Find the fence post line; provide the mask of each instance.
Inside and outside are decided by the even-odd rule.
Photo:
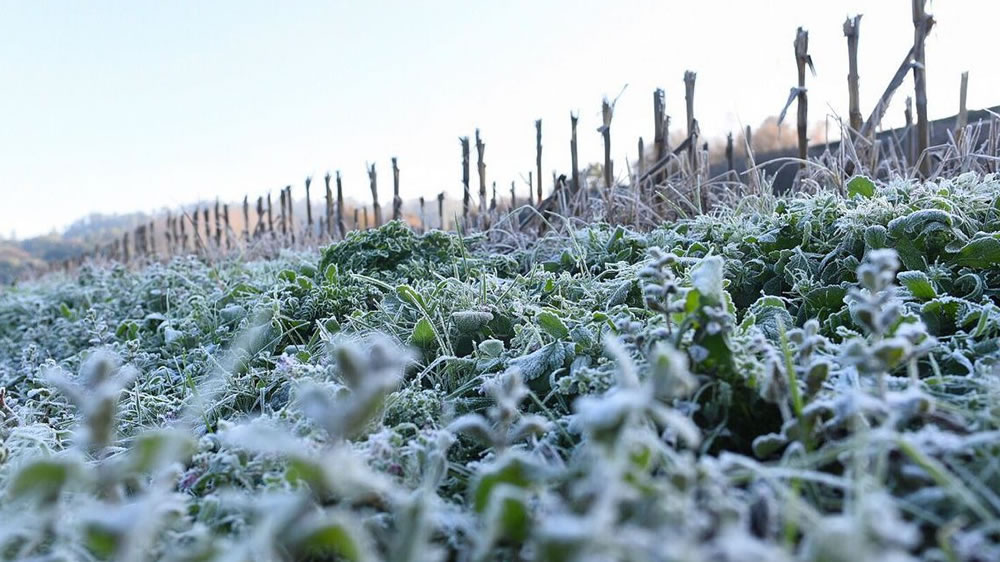
[[[222,229],[220,213],[220,202],[218,198],[216,198],[214,210],[215,226],[215,243],[217,248],[221,246],[221,241]]]

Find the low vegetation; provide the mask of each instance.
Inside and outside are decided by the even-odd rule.
[[[398,222],[350,235],[320,253],[288,252],[268,261],[205,263],[189,256],[142,269],[84,266],[74,278],[54,276],[0,293],[0,559],[355,560],[1000,560],[1000,343],[1000,178],[971,174],[921,184],[899,180],[884,184],[856,176],[838,193],[746,197],[736,206],[641,232],[605,224],[563,230],[501,252],[492,232],[463,237],[436,231],[419,237]]]

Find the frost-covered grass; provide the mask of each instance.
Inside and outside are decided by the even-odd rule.
[[[0,294],[0,559],[355,560],[1000,560],[1000,375],[1000,302],[1000,181],[968,175],[934,184],[848,185],[852,199],[829,194],[747,199],[739,207],[641,233],[603,224],[547,237],[500,254],[488,236],[415,235],[397,223],[359,233],[319,254],[290,252],[270,261],[203,263],[189,257],[139,270],[85,267],[74,279],[53,277]]]

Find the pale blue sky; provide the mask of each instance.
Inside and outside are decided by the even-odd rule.
[[[846,116],[846,47],[841,28],[845,16],[862,12],[860,60],[862,110],[866,115],[913,40],[909,0],[812,0],[661,2],[592,1],[264,2],[243,0],[193,2],[0,0],[0,233],[26,236],[62,227],[88,212],[146,211],[217,196],[232,200],[293,184],[301,197],[304,177],[341,169],[349,195],[367,196],[366,160],[377,162],[383,200],[391,199],[390,156],[399,156],[404,198],[460,192],[459,137],[483,129],[489,178],[504,189],[534,166],[534,119],[544,118],[545,171],[568,168],[569,111],[580,111],[581,161],[600,159],[600,100],[628,86],[618,105],[612,131],[617,169],[634,156],[637,136],[652,136],[651,91],[664,86],[675,125],[683,121],[683,71],[698,71],[696,110],[704,134],[715,137],[778,112],[796,78],[792,45],[796,26],[806,26],[819,77],[809,80],[811,121],[835,112]],[[1000,103],[995,44],[1000,1],[955,0],[928,4],[938,23],[927,46],[930,117],[956,112],[960,72],[970,70],[969,106],[973,108]],[[903,92],[890,110],[891,122],[901,121]]]

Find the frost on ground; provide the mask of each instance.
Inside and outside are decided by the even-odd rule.
[[[739,209],[686,220],[644,234],[605,225],[566,231],[499,252],[497,240],[440,233],[417,236],[398,223],[352,235],[320,254],[297,253],[248,264],[182,258],[138,270],[86,267],[74,279],[55,277],[0,293],[0,559],[353,560],[1000,560],[1000,370],[1000,182],[994,177],[966,176],[920,185],[897,182],[845,198],[830,193],[744,200]]]

